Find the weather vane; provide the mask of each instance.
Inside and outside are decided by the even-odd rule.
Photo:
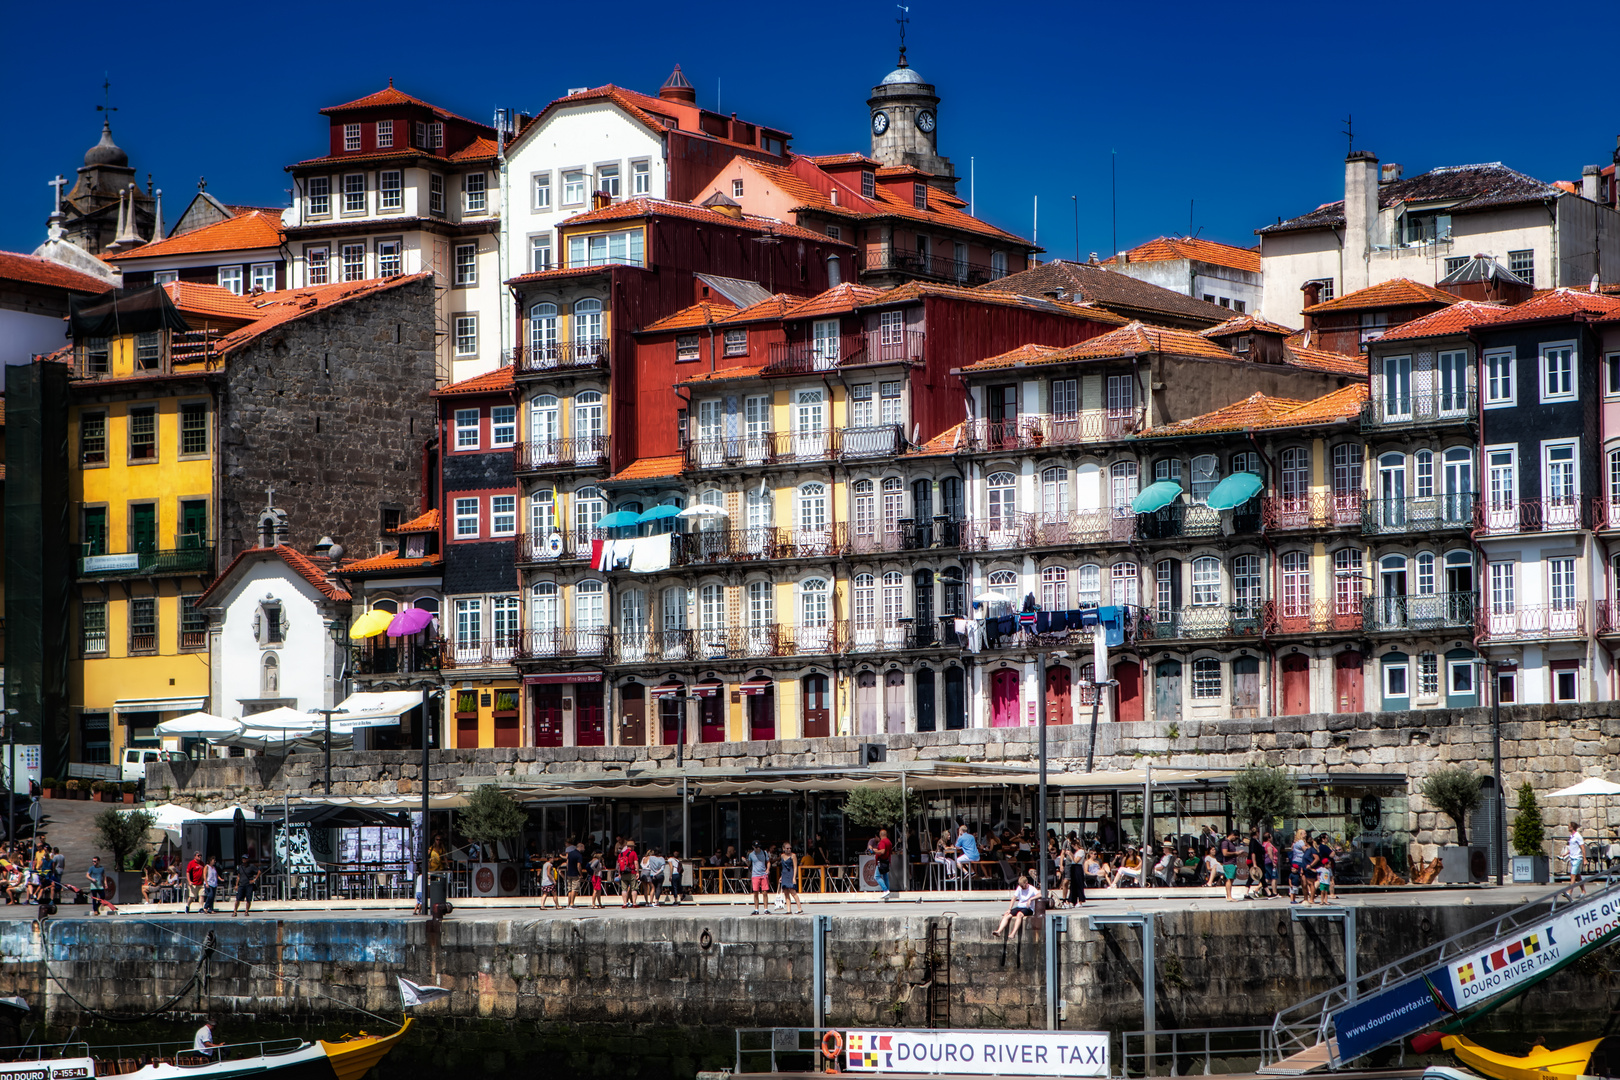
[[[899,66],[906,66],[905,54],[906,50],[905,40],[906,26],[909,21],[909,6],[901,4],[895,6],[903,13],[896,21],[899,27]]]
[[[104,104],[96,106],[97,110],[109,113],[119,109],[110,105],[110,79],[104,71]]]

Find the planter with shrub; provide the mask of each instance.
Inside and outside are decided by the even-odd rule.
[[[1550,862],[1545,849],[1545,824],[1532,785],[1527,781],[1521,785],[1518,795],[1518,807],[1513,826],[1511,841],[1514,851],[1512,863],[1512,882],[1517,883],[1549,884],[1552,880]]]
[[[127,781],[122,784],[122,801],[126,804],[135,804],[138,786],[134,781]]]

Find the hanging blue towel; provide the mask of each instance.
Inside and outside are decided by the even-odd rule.
[[[1044,611],[1036,613],[1035,622],[1035,631],[1042,634],[1051,632],[1054,629],[1053,624],[1054,613]]]

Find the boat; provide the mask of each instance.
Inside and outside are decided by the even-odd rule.
[[[208,1057],[179,1044],[148,1044],[141,1046],[90,1047],[81,1043],[0,1048],[0,1080],[94,1080],[101,1077],[124,1076],[137,1080],[228,1080],[250,1076],[272,1080],[360,1080],[394,1048],[413,1022],[407,1017],[396,1031],[380,1036],[361,1033],[338,1040],[295,1040],[220,1046]]]
[[[1490,1050],[1461,1035],[1447,1034],[1440,1039],[1439,1045],[1453,1054],[1460,1063],[1490,1080],[1576,1080],[1580,1077],[1615,1077],[1620,1074],[1620,1037],[1597,1038],[1559,1048],[1533,1047],[1526,1055],[1512,1055]],[[1432,1069],[1425,1076],[1443,1071]]]

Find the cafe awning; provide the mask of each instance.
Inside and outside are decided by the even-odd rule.
[[[652,697],[674,697],[680,695],[686,688],[684,684],[678,683],[666,683],[649,688]]]
[[[1157,482],[1144,489],[1136,496],[1131,505],[1132,512],[1138,514],[1155,512],[1175,501],[1183,493],[1180,484],[1167,480]]]
[[[726,685],[718,680],[706,680],[698,683],[692,688],[693,695],[701,697],[711,697],[723,693]]]
[[[352,694],[337,706],[344,713],[333,716],[333,729],[347,731],[355,728],[398,725],[401,715],[422,704],[422,694],[418,691],[385,691],[381,692],[359,692]]]
[[[1208,508],[1219,511],[1235,508],[1245,503],[1261,490],[1264,481],[1258,475],[1248,472],[1237,472],[1221,480],[1209,494],[1206,501]]]
[[[420,811],[422,803],[421,795],[367,796],[315,796],[297,797],[289,800],[291,804],[300,806],[323,805],[342,807],[357,807],[397,812]],[[459,793],[429,794],[430,810],[458,809],[467,806],[469,796]],[[276,817],[272,804],[265,807],[271,818]]]
[[[114,709],[121,714],[149,712],[192,712],[202,710],[207,702],[207,697],[172,697],[168,698],[134,699],[121,699],[114,702]]]
[[[742,694],[751,696],[762,695],[772,690],[775,681],[765,678],[755,678],[744,682],[738,687]]]

